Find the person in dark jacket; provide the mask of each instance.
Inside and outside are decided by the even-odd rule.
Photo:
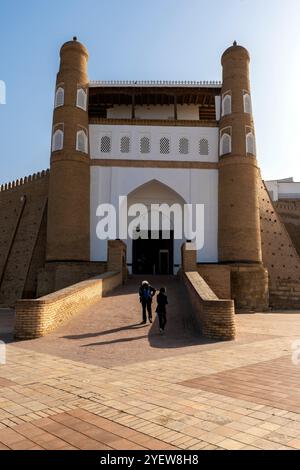
[[[143,317],[142,324],[146,324],[147,322],[147,311],[148,313],[149,322],[152,323],[152,301],[156,291],[149,283],[148,281],[143,281],[142,284],[139,289],[139,293],[140,301],[142,305],[142,309]]]
[[[159,294],[157,296],[157,304],[156,313],[158,314],[160,331],[162,333],[165,331],[165,327],[167,322],[167,318],[166,315],[167,313],[166,309],[166,305],[168,305],[168,301],[166,293],[166,289],[162,287],[160,290]]]

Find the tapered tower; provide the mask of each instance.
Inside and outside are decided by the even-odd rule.
[[[222,55],[223,81],[221,100],[220,139],[219,147],[220,151],[219,164],[219,231],[218,235],[219,255],[219,262],[231,265],[231,284],[232,296],[238,309],[264,310],[268,308],[268,273],[262,263],[262,253],[260,219],[258,192],[259,170],[256,157],[255,131],[252,111],[249,72],[250,57],[248,51],[235,43]]]
[[[223,74],[222,101],[222,113],[220,124],[219,216],[219,261],[233,263],[237,262],[258,263],[262,262],[259,209],[257,187],[259,172],[256,157],[255,132],[252,112],[249,73],[249,65],[250,59],[248,51],[244,48],[235,44],[225,51],[222,57]]]
[[[60,56],[60,67],[57,77],[55,96],[53,123],[50,180],[48,212],[47,249],[47,261],[88,261],[90,257],[89,240],[90,182],[88,127],[88,79],[87,70],[88,54],[87,49],[75,39],[62,45]]]

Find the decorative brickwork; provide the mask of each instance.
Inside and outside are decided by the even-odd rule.
[[[15,336],[19,339],[29,339],[43,336],[51,332],[64,323],[70,318],[81,311],[86,307],[95,302],[122,283],[122,277],[121,273],[107,273],[96,278],[85,281],[44,297],[33,300],[21,300],[16,303],[16,317]]]

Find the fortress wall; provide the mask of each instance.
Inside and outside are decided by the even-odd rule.
[[[283,220],[273,204],[265,186],[261,179],[258,182],[258,189],[260,209],[261,229],[262,244],[263,262],[269,273],[270,285],[270,306],[274,308],[300,308],[300,258]]]
[[[273,203],[282,220],[283,221],[288,232],[300,257],[300,200],[280,200]]]
[[[41,266],[44,264],[45,236],[41,235],[39,247],[37,247],[38,236],[40,232],[42,220],[45,213],[47,199],[49,179],[49,172],[42,172],[15,182],[0,186],[0,219],[1,223],[0,230],[0,305],[5,306],[14,306],[16,300],[22,298],[25,292],[25,287],[28,279],[28,288],[31,292],[36,281],[33,268],[30,273],[31,262],[35,259],[35,264]],[[39,250],[34,258],[35,249]],[[28,274],[32,278],[29,282]]]

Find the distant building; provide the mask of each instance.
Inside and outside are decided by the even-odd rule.
[[[294,182],[293,177],[277,180],[266,181],[265,183],[269,193],[273,201],[284,200],[300,200],[300,182]]]

